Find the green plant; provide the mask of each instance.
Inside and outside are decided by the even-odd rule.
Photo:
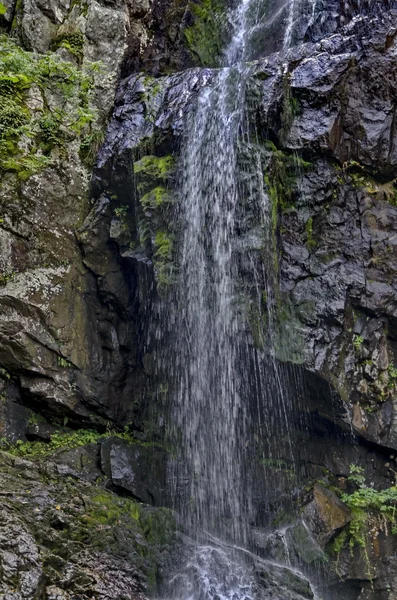
[[[145,194],[140,198],[141,205],[145,210],[149,209],[154,210],[170,203],[171,202],[171,198],[164,186],[157,186]]]
[[[114,212],[115,216],[122,220],[125,220],[127,216],[128,210],[128,206],[124,205],[114,209]]]
[[[154,243],[155,248],[155,252],[154,256],[159,261],[163,261],[170,260],[172,255],[172,247],[173,243],[172,240],[167,233],[163,231],[156,232]]]
[[[188,48],[196,62],[203,66],[217,66],[218,60],[221,54],[226,31],[225,29],[226,21],[223,17],[224,3],[220,0],[202,0],[199,2],[190,2],[188,6],[192,15],[194,20],[191,26],[185,28],[184,33]]]
[[[313,250],[316,246],[317,244],[313,236],[313,218],[311,217],[310,216],[306,223],[306,245],[309,250]]]
[[[79,429],[71,433],[55,432],[51,437],[49,442],[35,441],[27,441],[19,440],[14,444],[10,444],[6,439],[4,443],[6,451],[13,455],[20,456],[37,457],[50,455],[59,450],[69,450],[92,443],[96,443],[100,440],[111,436],[126,440],[132,443],[136,443],[127,430],[121,432],[110,430],[103,434],[93,430]]]
[[[57,362],[58,366],[65,368],[68,367],[73,367],[72,363],[66,359],[60,356],[57,356]]]
[[[103,143],[105,138],[105,132],[104,128],[96,127],[92,126],[90,132],[84,136],[80,144],[80,157],[83,162],[87,167],[91,168],[94,166],[95,160],[99,150]]]
[[[350,472],[347,480],[356,485],[360,488],[364,488],[365,482],[364,469],[360,466],[353,464],[351,464],[349,470]]]
[[[34,173],[51,164],[50,151],[55,145],[62,146],[66,135],[71,139],[85,134],[96,117],[96,112],[90,106],[94,73],[100,68],[97,62],[80,69],[53,53],[41,54],[29,52],[19,47],[14,40],[6,35],[0,35],[0,172],[12,171],[17,173],[21,179],[25,179]],[[29,99],[29,91],[33,89],[38,101],[36,108],[32,108]],[[47,100],[51,96],[51,103]]]
[[[66,26],[61,26],[51,44],[51,51],[61,47],[67,50],[81,62],[83,57],[85,38],[83,33],[73,25]]]
[[[388,372],[389,376],[393,383],[397,380],[397,366],[396,368],[393,364],[389,364],[388,368]]]
[[[371,580],[373,576],[367,550],[369,539],[369,531],[391,527],[392,533],[397,533],[397,485],[386,489],[379,490],[366,486],[362,468],[352,464],[350,470],[349,481],[359,488],[352,493],[341,493],[341,499],[351,511],[351,521],[332,542],[332,550],[337,555],[336,568],[338,565],[340,552],[347,547],[352,554],[355,547],[361,548],[367,567],[367,573]]]
[[[2,272],[4,273],[0,273],[0,286],[4,286],[8,284],[7,283],[13,279],[15,275],[15,272]]]
[[[364,338],[360,335],[356,335],[356,333],[353,337],[353,344],[354,348],[359,349],[360,349],[363,344],[364,340]]]

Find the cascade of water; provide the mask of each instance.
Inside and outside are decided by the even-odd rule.
[[[178,220],[182,233],[179,251],[180,283],[176,291],[176,304],[180,312],[176,323],[175,404],[173,417],[184,437],[185,459],[190,471],[190,502],[182,510],[191,531],[200,526],[244,541],[245,529],[242,525],[243,515],[249,513],[248,496],[244,493],[241,455],[246,420],[245,405],[241,397],[241,384],[238,366],[238,324],[234,307],[236,269],[232,255],[232,243],[235,227],[235,212],[238,194],[237,171],[237,141],[244,103],[244,83],[243,68],[246,14],[251,0],[243,0],[232,15],[233,35],[225,56],[226,67],[220,70],[213,86],[200,93],[196,109],[188,116],[185,141],[182,151],[180,196]]]
[[[274,355],[274,285],[272,205],[264,184],[260,155],[253,154],[252,177],[248,193],[256,198],[259,209],[262,243],[267,252],[262,271],[257,273],[254,264],[252,268],[259,314],[261,310],[263,290],[266,296],[266,331],[260,334],[266,338],[270,357],[266,362],[247,342],[247,336],[239,319],[238,263],[235,256],[238,205],[241,192],[239,181],[239,140],[243,137],[249,145],[249,133],[245,130],[246,48],[252,26],[252,0],[241,0],[231,19],[233,34],[225,55],[225,66],[216,73],[212,85],[200,91],[196,105],[187,116],[181,153],[179,195],[176,218],[180,228],[178,255],[178,282],[174,289],[173,341],[169,364],[172,403],[171,418],[183,447],[183,459],[175,464],[174,481],[183,479],[188,482],[186,491],[176,506],[183,519],[186,532],[192,539],[183,579],[172,580],[172,597],[184,600],[219,598],[252,599],[258,597],[251,567],[247,568],[241,555],[226,556],[225,551],[202,542],[203,530],[247,549],[249,542],[249,522],[252,517],[252,493],[249,484],[249,457],[253,458],[253,450],[244,446],[252,433],[252,411],[256,410],[256,430],[261,437],[280,435],[278,442],[268,443],[267,460],[278,461],[275,445],[284,447],[293,462],[293,453],[288,427],[288,401]]]

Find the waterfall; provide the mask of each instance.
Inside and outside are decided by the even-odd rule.
[[[179,232],[177,256],[178,276],[166,317],[172,324],[172,340],[167,366],[172,402],[170,418],[182,451],[181,460],[173,462],[170,480],[187,482],[185,492],[177,495],[175,507],[181,516],[186,537],[185,560],[177,575],[171,579],[166,597],[175,600],[223,599],[248,600],[256,598],[313,598],[309,585],[306,594],[274,595],[283,588],[284,572],[282,568],[266,563],[274,581],[274,589],[263,593],[257,580],[257,572],[263,572],[264,563],[250,551],[250,525],[253,520],[253,486],[246,483],[254,477],[253,464],[260,459],[255,444],[248,441],[256,438],[267,448],[266,459],[271,465],[286,464],[280,457],[280,448],[294,470],[294,455],[289,429],[289,399],[276,362],[274,349],[275,267],[273,257],[276,250],[272,221],[272,203],[266,189],[260,151],[254,149],[250,155],[249,182],[243,185],[244,171],[240,163],[239,150],[241,143],[254,148],[255,143],[246,121],[246,83],[249,71],[247,45],[251,31],[255,26],[253,0],[242,0],[231,15],[232,33],[230,43],[224,54],[224,66],[216,72],[212,84],[201,91],[186,117],[179,167],[178,199],[175,216]],[[260,271],[252,264],[253,283],[250,302],[257,305],[258,329],[267,346],[266,357],[253,346],[241,319],[241,285],[237,253],[239,220],[238,216],[245,193],[255,198],[264,260]],[[302,577],[290,569],[289,576]],[[266,309],[262,307],[264,294]]]

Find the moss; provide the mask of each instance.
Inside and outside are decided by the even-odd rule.
[[[173,263],[173,224],[169,207],[172,202],[172,197],[166,186],[169,182],[173,174],[175,166],[174,158],[170,155],[159,157],[152,155],[146,155],[134,163],[134,172],[136,176],[139,206],[137,212],[137,230],[139,243],[141,247],[153,260],[158,292],[163,293],[173,281],[173,274],[175,270]],[[133,249],[137,250],[134,244]]]
[[[306,223],[305,230],[306,228],[306,246],[309,251],[315,249],[317,242],[314,240],[313,235],[313,218],[309,217]]]
[[[170,203],[172,199],[170,195],[164,186],[157,186],[142,196],[140,199],[141,204],[144,209],[150,209],[152,210],[160,208]]]
[[[122,498],[105,490],[99,492],[95,490],[90,496],[86,498],[86,514],[79,519],[78,524],[70,534],[73,540],[91,544],[101,550],[108,551],[115,555],[133,557],[134,564],[146,575],[151,591],[155,591],[159,577],[158,564],[161,557],[161,549],[169,546],[174,537],[176,526],[174,515],[169,509],[148,507],[128,498]],[[126,546],[126,532],[129,542]]]
[[[30,458],[48,456],[60,450],[68,450],[86,445],[91,443],[95,443],[107,437],[116,437],[127,440],[132,443],[140,443],[135,441],[127,431],[122,432],[112,431],[105,434],[92,430],[81,429],[71,432],[57,432],[52,435],[49,442],[35,441],[27,441],[19,440],[14,444],[10,444],[5,440],[5,448],[9,454],[22,457],[26,456]]]
[[[41,55],[23,50],[9,36],[1,35],[0,40],[0,101],[0,172],[13,171],[23,180],[51,163],[48,154],[55,145],[62,145],[64,139],[60,134],[61,127],[72,138],[82,134],[96,115],[88,107],[92,81],[92,73],[83,72],[70,63],[62,60],[54,54]],[[32,112],[27,105],[29,89],[33,86],[42,94],[42,107]],[[63,98],[68,105],[68,112],[48,107],[45,98],[47,92]]]
[[[84,34],[73,25],[69,25],[60,27],[56,36],[51,43],[51,50],[55,51],[59,48],[64,48],[68,51],[81,62],[83,58],[84,47],[85,39]]]
[[[165,181],[169,178],[174,167],[174,159],[170,154],[162,157],[148,155],[143,157],[134,163],[134,173],[138,175],[138,179],[144,181],[155,179],[156,180]]]
[[[280,139],[284,145],[284,143],[288,136],[294,119],[299,111],[299,104],[297,99],[293,96],[290,85],[290,76],[288,73],[284,78],[284,82],[283,84],[284,90],[281,113],[280,118],[281,122],[281,126],[279,134]]]
[[[224,10],[224,3],[220,0],[203,0],[198,3],[189,2],[188,8],[193,18],[193,24],[184,30],[187,46],[195,62],[203,66],[218,66],[225,39],[225,31],[226,20],[223,16]]]

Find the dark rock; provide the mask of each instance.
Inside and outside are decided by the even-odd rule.
[[[110,438],[101,443],[101,468],[115,486],[128,491],[140,501],[158,506],[164,505],[166,501],[166,483],[165,478],[167,457],[165,451],[154,446],[144,446],[136,444],[132,444],[117,438]]]

